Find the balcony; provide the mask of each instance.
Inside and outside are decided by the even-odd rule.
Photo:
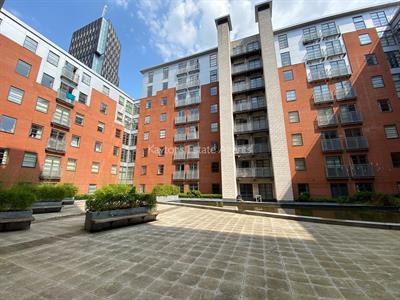
[[[185,172],[183,171],[175,171],[173,174],[173,180],[184,180],[185,178]]]
[[[51,169],[49,170],[45,170],[41,171],[39,178],[43,180],[60,180],[61,178],[61,170],[59,169]]]
[[[340,114],[340,118],[341,124],[349,124],[362,123],[362,117],[360,112],[356,111],[350,111],[346,112],[341,112]]]
[[[62,71],[61,76],[67,79],[71,82],[75,84],[76,86],[79,82],[79,75],[78,75],[68,68],[67,67],[63,67]]]
[[[340,31],[338,26],[333,27],[335,28],[328,28],[322,29],[321,34],[323,39],[330,38],[328,37],[336,36],[340,35]]]
[[[184,160],[186,159],[186,155],[185,151],[175,151],[174,154],[174,160]]]
[[[61,140],[54,138],[49,137],[48,142],[46,148],[47,151],[59,153],[65,153],[66,149],[66,144],[65,140]]]
[[[343,147],[340,139],[338,138],[333,138],[329,139],[321,139],[321,143],[322,151],[325,152],[338,152],[343,150]]]
[[[321,70],[319,71],[313,71],[309,72],[307,78],[308,82],[315,82],[327,80],[328,76],[325,70]]]
[[[317,116],[317,121],[318,127],[325,127],[336,126],[338,125],[337,118],[335,115],[325,116],[326,115],[322,116]]]
[[[194,87],[198,87],[200,85],[200,81],[198,80],[188,80],[190,81],[179,83],[177,84],[176,89],[177,90],[189,89]]]
[[[314,104],[322,104],[329,103],[333,102],[333,96],[331,92],[326,92],[318,93],[314,91],[313,96]]]
[[[253,47],[241,46],[235,47],[233,48],[231,53],[231,57],[236,57],[245,56],[249,54],[259,53],[261,48],[260,47],[259,43],[255,44],[253,44]]]
[[[184,67],[178,67],[178,69],[176,75],[184,74],[187,73],[187,69],[185,65]]]
[[[196,64],[183,66],[178,68],[176,75],[179,75],[192,72],[198,71],[200,69],[200,65],[198,63]]]
[[[186,139],[186,134],[184,133],[177,133],[176,135],[175,133],[174,141],[178,142],[183,141],[187,140]]]
[[[357,151],[360,150],[364,150],[368,149],[369,146],[368,141],[364,136],[356,136],[352,137],[346,137],[345,140],[345,145],[347,150],[349,151],[353,150]]]
[[[200,155],[199,149],[192,151],[188,151],[187,154],[187,159],[199,159],[199,153]]]
[[[351,77],[351,73],[348,67],[339,67],[337,68],[331,68],[329,72],[329,78],[349,77],[350,75]]]
[[[268,129],[268,125],[266,120],[265,120],[261,122],[252,122],[237,124],[235,124],[234,131],[236,133],[252,132],[253,131],[267,130]]]
[[[239,84],[233,86],[233,93],[240,93],[255,90],[260,89],[264,87],[264,82],[262,81],[258,81],[255,83],[247,82]]]
[[[326,50],[326,57],[328,58],[337,57],[337,56],[341,57],[345,55],[346,53],[344,47],[341,45],[333,47],[327,47]]]
[[[260,143],[254,143],[256,144],[238,145],[235,148],[235,154],[240,155],[253,154],[266,153],[270,152],[270,147],[268,144]]]
[[[238,168],[236,169],[237,177],[240,178],[264,178],[273,177],[272,172],[272,168],[270,167],[255,167],[251,168]]]
[[[202,101],[201,100],[199,96],[191,96],[193,97],[188,97],[185,99],[180,99],[176,100],[175,107],[182,107],[191,105],[198,104]]]
[[[186,122],[186,116],[179,116],[175,117],[175,124],[182,124]]]
[[[186,172],[186,179],[189,180],[198,180],[199,178],[199,171],[197,170],[190,170]]]
[[[72,108],[74,107],[74,103],[76,98],[73,94],[67,91],[60,89],[59,89],[57,93],[56,101],[69,107]]]
[[[356,97],[357,97],[354,89],[352,88],[342,88],[340,89],[336,89],[335,96],[336,96],[336,100],[340,101],[356,99]]]
[[[339,179],[348,178],[348,171],[346,167],[342,165],[338,165],[340,166],[326,166],[326,177],[329,179]]]
[[[232,67],[232,75],[236,75],[246,73],[250,73],[251,71],[258,70],[262,68],[262,64],[261,60],[253,63],[243,64],[235,66]]]
[[[304,34],[303,33],[302,42],[304,45],[312,43],[316,41],[319,41],[321,37],[320,36],[319,32],[314,32],[316,33]]]
[[[256,102],[250,100],[246,101],[238,102],[234,103],[234,108],[233,106],[234,113],[245,112],[254,110],[258,110],[266,108],[266,103],[264,98],[263,98]]]
[[[194,113],[196,114],[189,114],[187,117],[187,122],[198,122],[199,120],[199,113]]]
[[[54,113],[53,116],[51,123],[53,126],[58,127],[64,129],[68,131],[70,127],[70,122],[68,117],[68,119],[61,117],[60,117]]]
[[[193,140],[198,140],[199,138],[199,133],[197,132],[189,132],[187,135],[187,139],[188,141]]]
[[[304,60],[306,63],[310,63],[319,61],[323,61],[325,58],[324,54],[323,53],[321,49],[320,52],[316,53],[306,53]]]
[[[374,176],[374,170],[372,165],[368,164],[354,164],[350,167],[352,179],[353,178],[361,179],[364,178],[373,178]]]

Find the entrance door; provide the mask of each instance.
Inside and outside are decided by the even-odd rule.
[[[272,184],[270,183],[266,183],[262,184],[258,184],[259,195],[260,194],[262,198],[262,201],[266,201],[271,200],[273,199],[273,195]]]
[[[253,189],[252,184],[240,184],[240,194],[243,200],[248,201],[252,201],[254,200],[253,193]]]

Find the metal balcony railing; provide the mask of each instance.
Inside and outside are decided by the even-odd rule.
[[[173,174],[173,180],[184,180],[185,178],[185,172],[183,171],[175,171]]]
[[[65,140],[60,140],[55,138],[51,138],[51,136],[48,140],[46,148],[50,150],[61,152],[65,152],[66,148],[66,144]]]
[[[187,122],[195,122],[199,121],[199,113],[194,113],[196,114],[189,114],[187,117]]]
[[[324,80],[328,78],[328,76],[325,70],[321,70],[319,71],[312,71],[309,73],[308,74],[307,78],[308,82],[311,82]]]
[[[249,53],[260,50],[260,46],[259,44],[255,44],[253,47],[249,48],[245,46],[242,46],[234,47],[232,50],[231,56],[234,56]]]
[[[73,106],[76,98],[73,94],[65,90],[59,89],[57,93],[57,99],[59,99]]]
[[[193,97],[188,97],[184,99],[182,99],[176,100],[175,107],[181,107],[195,104],[199,104],[201,102],[201,98],[198,96],[191,96]]]
[[[336,100],[345,100],[354,99],[356,98],[356,94],[354,89],[352,88],[339,88],[341,89],[336,89],[335,96],[336,96]]]
[[[188,151],[187,154],[187,159],[199,159],[199,155],[200,153],[198,148],[197,150],[193,151]]]
[[[187,89],[194,87],[199,86],[200,82],[199,80],[190,80],[186,82],[177,83],[176,89],[178,90]]]
[[[372,165],[368,164],[354,164],[350,166],[351,174],[352,177],[355,178],[369,178],[374,177],[374,170]]]
[[[188,170],[190,171],[186,171],[185,177],[187,178],[185,179],[192,180],[198,180],[199,178],[199,171],[197,170]]]
[[[333,102],[333,96],[331,92],[321,92],[323,93],[317,92],[313,92],[313,97],[315,105],[316,104],[328,103]]]
[[[177,141],[185,141],[186,139],[186,134],[184,133],[179,133],[175,134],[174,140]]]
[[[255,83],[247,82],[239,84],[233,86],[233,91],[234,93],[239,92],[248,91],[246,90],[251,90],[264,87],[264,83],[263,81],[259,81]]]
[[[364,136],[356,136],[352,137],[346,137],[345,140],[346,149],[349,150],[355,150],[368,149],[369,146],[368,141]]]
[[[310,52],[306,53],[306,54],[303,60],[307,62],[317,61],[319,60],[323,60],[325,57],[324,53],[321,49],[319,52]]]
[[[179,67],[176,74],[178,75],[182,74],[187,73],[187,69],[186,66],[184,67]]]
[[[186,159],[186,155],[185,151],[175,151],[174,154],[174,160],[184,160]]]
[[[233,66],[232,69],[232,74],[235,74],[249,71],[257,69],[262,68],[262,63],[261,61],[251,62],[253,63],[242,64],[237,66]]]
[[[260,101],[254,102],[250,100],[244,102],[238,102],[234,104],[234,112],[239,112],[246,111],[255,110],[266,107],[266,103],[264,98],[263,97],[261,101],[261,98]]]
[[[340,115],[340,120],[342,124],[347,124],[358,123],[362,122],[362,116],[360,112],[356,111],[349,111],[347,112],[341,112]]]
[[[320,39],[320,34],[317,30],[317,32],[308,34],[303,34],[302,40],[303,44],[306,44],[311,43]]]
[[[327,47],[325,53],[327,58],[335,56],[340,56],[345,54],[346,53],[344,47],[341,45],[337,46],[331,47]]]
[[[344,150],[340,139],[338,138],[333,138],[331,139],[321,139],[321,144],[323,153],[324,152],[332,152]]]
[[[257,167],[253,168],[238,168],[236,169],[237,173],[237,177],[244,178],[263,178],[272,177],[272,168],[270,167]]]
[[[190,65],[189,65],[186,67],[187,71],[187,72],[191,72],[198,71],[200,68],[200,64],[198,63]]]
[[[317,121],[318,127],[323,127],[334,126],[338,124],[337,119],[338,118],[334,115],[329,115],[331,116],[317,116]]]
[[[270,152],[270,148],[268,144],[260,143],[254,143],[256,144],[238,145],[235,148],[235,153],[238,154],[250,154],[265,153]]]
[[[175,117],[175,124],[181,124],[186,122],[186,116],[179,116]]]
[[[336,26],[332,28],[326,28],[321,30],[321,34],[323,38],[326,38],[331,36],[335,36],[340,34],[340,31],[338,26]]]
[[[346,167],[342,165],[338,166],[326,166],[326,177],[329,178],[348,178],[348,171]]]
[[[346,66],[347,67],[343,67],[331,68],[329,72],[329,78],[333,78],[346,76],[350,76],[351,74],[351,73],[348,67]]]
[[[69,118],[67,119],[59,116],[58,114],[54,113],[53,114],[52,123],[54,123],[61,126],[66,127],[70,127],[70,123]]]
[[[47,170],[45,170],[42,168],[43,169],[40,174],[40,178],[43,179],[50,179],[48,180],[60,179],[61,177],[61,170],[62,169],[58,168]]]
[[[197,132],[189,132],[187,135],[187,140],[195,140],[199,139],[199,133]]]
[[[254,131],[260,130],[264,130],[268,129],[268,125],[266,120],[265,120],[261,122],[251,122],[239,124],[235,124],[235,126],[234,130],[236,133]]]
[[[79,82],[79,75],[73,72],[73,71],[66,67],[63,67],[62,70],[61,76],[65,77],[66,78],[76,84],[80,83]]]

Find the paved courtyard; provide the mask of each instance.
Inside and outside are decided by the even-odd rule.
[[[30,231],[0,233],[0,299],[209,299],[400,299],[400,232],[394,231],[316,224],[192,208],[160,205],[161,214],[156,222],[92,234],[82,231],[84,216],[71,216],[59,219],[42,220],[33,224]]]

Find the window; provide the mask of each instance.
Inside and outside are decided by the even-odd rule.
[[[148,153],[149,151],[148,150],[150,149],[146,148],[143,148],[142,151],[142,157],[148,157]]]
[[[43,113],[47,113],[48,109],[49,101],[39,97],[37,100],[35,110]]]
[[[392,152],[391,155],[392,163],[394,168],[400,168],[400,152]]]
[[[387,25],[388,23],[386,16],[384,11],[378,11],[380,12],[376,12],[370,13],[371,17],[372,20],[375,27],[379,27]]]
[[[36,166],[37,158],[37,154],[35,153],[31,153],[25,152],[24,155],[22,165],[22,167],[35,168]]]
[[[164,90],[168,89],[168,82],[163,82],[162,85],[162,89]]]
[[[166,131],[167,130],[164,129],[160,130],[160,131],[159,135],[160,139],[164,139],[166,136]]]
[[[120,129],[116,129],[115,133],[115,137],[118,138],[122,137],[121,136],[122,131]]]
[[[210,149],[211,153],[215,153],[219,151],[219,142],[215,141],[212,141],[211,144]]]
[[[91,171],[93,173],[99,173],[100,163],[96,162],[92,162]]]
[[[166,121],[167,117],[167,114],[165,113],[161,113],[160,116],[160,122],[162,122]]]
[[[280,34],[282,35],[278,35],[279,48],[282,49],[288,48],[288,42],[287,35],[285,34]]]
[[[116,146],[113,146],[113,156],[119,156],[119,152],[120,148]]]
[[[9,90],[8,97],[7,99],[11,102],[18,103],[16,104],[21,104],[23,99],[24,93],[24,91],[18,88],[11,86]]]
[[[353,17],[353,22],[355,26],[356,30],[358,30],[365,29],[366,27],[362,16],[355,16],[357,17]]]
[[[8,161],[8,149],[0,148],[0,165],[6,165]]]
[[[100,105],[100,112],[104,114],[108,113],[107,112],[108,105],[102,102]]]
[[[189,186],[189,190],[199,190],[199,188],[198,183],[190,183]]]
[[[219,128],[218,123],[212,123],[210,124],[211,130],[211,132],[218,132]]]
[[[102,143],[98,141],[95,142],[95,146],[94,148],[95,152],[102,152]]]
[[[169,70],[168,67],[164,67],[163,70],[163,80],[169,79],[168,78],[169,74]]]
[[[295,101],[296,99],[296,91],[294,90],[288,90],[290,91],[286,91],[286,101],[290,102],[291,101]]]
[[[57,106],[55,112],[54,111],[52,122],[56,123],[63,126],[69,127],[69,118],[70,110],[67,109],[61,106]]]
[[[148,75],[148,83],[153,83],[154,72],[153,74],[153,72],[149,72]]]
[[[43,126],[35,124],[32,124],[30,129],[29,136],[30,137],[36,139],[40,139],[42,138],[43,130]]]
[[[361,45],[366,45],[371,43],[372,42],[370,37],[369,34],[363,34],[359,35],[360,46]]]
[[[289,118],[289,122],[292,123],[296,123],[300,122],[299,116],[299,112],[297,111],[292,111],[288,113]]]
[[[212,184],[212,193],[215,194],[220,194],[220,184]]]
[[[400,98],[400,74],[393,74],[392,77],[393,80],[395,85],[396,92],[398,97]]]
[[[211,165],[211,172],[214,173],[219,173],[219,163],[217,162],[212,162]]]
[[[294,159],[295,165],[295,170],[298,171],[305,171],[306,169],[306,165],[305,158],[296,158]]]
[[[146,109],[150,109],[151,107],[151,100],[147,100],[145,106]]]
[[[161,106],[166,106],[167,104],[167,100],[168,102],[167,97],[162,97],[160,103]]]
[[[16,119],[14,118],[3,115],[0,115],[0,131],[10,133],[14,133],[16,125]]]
[[[282,66],[287,66],[291,65],[291,63],[290,52],[285,52],[280,54],[281,58],[281,62]]]
[[[384,84],[383,77],[380,75],[376,76],[371,77],[371,81],[373,88],[380,88],[384,87]]]
[[[79,92],[78,102],[79,101],[81,103],[85,104],[87,103],[87,99],[88,97],[85,93],[81,92]]]
[[[210,107],[210,113],[217,113],[218,111],[218,104],[212,104]]]
[[[76,112],[75,119],[74,123],[78,125],[83,126],[84,122],[84,115],[77,113]]]
[[[385,52],[386,56],[387,59],[391,68],[399,68],[400,66],[400,51],[396,50],[395,51],[391,51]]]
[[[210,83],[215,82],[218,80],[217,77],[217,70],[215,69],[216,70],[211,70],[210,73]]]
[[[384,30],[386,31],[382,31],[378,32],[378,36],[379,36],[382,47],[395,46],[396,44],[396,43],[395,39],[391,30]]]
[[[213,96],[217,96],[218,92],[218,88],[216,87],[211,87],[210,90],[210,95]]]
[[[302,146],[303,144],[302,134],[298,133],[299,134],[293,134],[291,135],[292,141],[292,146]]]
[[[355,183],[355,187],[357,192],[373,192],[373,187],[372,183]]]
[[[330,185],[331,189],[331,195],[333,198],[340,197],[347,197],[348,195],[348,188],[346,183],[336,183]]]
[[[160,147],[158,151],[158,156],[161,157],[165,156],[165,149],[166,151],[165,147]]]
[[[145,116],[144,120],[144,124],[150,124],[150,116]]]
[[[91,76],[85,73],[83,73],[82,78],[82,82],[87,85],[90,85],[91,80]]]
[[[98,132],[104,133],[105,129],[105,124],[101,122],[98,122],[97,129]]]
[[[289,81],[294,79],[293,75],[293,71],[291,70],[287,70],[289,71],[285,71],[283,72],[284,78],[285,81]]]
[[[377,59],[375,54],[369,54],[365,55],[365,57],[367,65],[376,65],[378,64]]]
[[[76,168],[77,160],[72,158],[68,158],[67,163],[66,170],[68,171],[72,171],[72,172],[76,171]]]
[[[149,138],[149,132],[144,132],[143,138],[144,140],[148,140]]]
[[[116,175],[117,173],[117,165],[112,165],[111,168],[111,173],[112,175]]]
[[[24,41],[23,47],[34,53],[36,53],[37,48],[38,46],[38,42],[27,36],[26,37]]]
[[[391,139],[397,138],[399,137],[396,125],[386,125],[384,127],[386,138]]]
[[[209,57],[210,61],[210,68],[218,67],[217,66],[217,54],[215,53],[212,54],[211,53]]]
[[[298,194],[300,195],[304,193],[309,193],[309,185],[306,183],[299,183],[297,187],[298,187]]]
[[[94,194],[95,190],[96,192],[97,186],[96,184],[95,184],[89,184],[88,189],[88,194]]]
[[[391,112],[392,110],[392,108],[389,100],[388,99],[384,99],[382,100],[378,100],[379,107],[381,112]]]
[[[148,166],[144,165],[142,166],[141,167],[141,175],[146,175],[147,171],[147,167]]]
[[[148,97],[152,96],[152,86],[148,86],[147,89],[147,95]]]
[[[49,88],[53,88],[54,81],[54,77],[51,76],[45,73],[43,73],[42,77],[41,84]]]
[[[125,104],[125,98],[121,96],[119,96],[118,103],[119,105],[124,106]]]
[[[163,175],[164,173],[164,165],[158,165],[157,174],[158,175]]]
[[[72,135],[71,142],[71,146],[74,147],[79,147],[80,145],[80,137],[75,135]]]
[[[31,69],[31,65],[21,60],[18,60],[16,68],[16,72],[21,75],[25,77],[29,77],[29,76]]]
[[[123,113],[119,112],[117,112],[117,119],[116,117],[117,121],[122,122],[123,120]]]
[[[57,67],[58,67],[60,56],[51,51],[49,51],[47,58],[47,62],[48,62],[53,65]]]
[[[104,95],[109,96],[110,90],[110,88],[104,85],[103,86],[103,90],[102,91]]]

